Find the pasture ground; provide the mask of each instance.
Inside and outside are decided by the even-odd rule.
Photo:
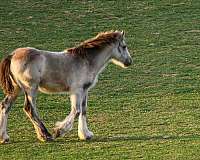
[[[73,46],[82,41],[94,36],[99,32],[114,29],[125,30],[129,49],[134,59],[134,65],[125,70],[110,64],[100,76],[97,86],[90,92],[88,116],[89,126],[96,136],[90,141],[80,141],[77,136],[77,121],[71,132],[51,143],[44,143],[38,142],[33,128],[22,110],[24,97],[20,96],[10,113],[8,129],[11,142],[5,145],[0,145],[0,159],[4,160],[17,159],[98,159],[115,159],[176,160],[198,160],[200,155],[200,78],[199,74],[200,68],[200,0],[143,0],[128,0],[108,1],[104,0],[90,1],[81,0],[67,1],[44,0],[40,1],[30,0],[1,0],[0,5],[0,58],[8,54],[17,47],[29,46],[45,50],[60,51]],[[68,95],[50,95],[40,94],[38,98],[38,110],[47,127],[51,132],[56,121],[61,120],[69,113],[70,107]],[[0,92],[0,99],[4,98],[2,92]]]

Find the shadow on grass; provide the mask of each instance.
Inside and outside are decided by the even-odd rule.
[[[94,138],[90,140],[84,141],[79,140],[77,136],[77,138],[73,137],[73,139],[67,138],[66,139],[62,138],[57,139],[53,142],[58,143],[77,143],[79,142],[90,143],[103,142],[101,143],[108,142],[114,142],[132,141],[161,141],[178,140],[200,140],[200,135],[188,135],[166,136],[135,136],[119,135],[121,136],[105,137],[94,137]]]
[[[50,144],[57,144],[74,143],[80,143],[78,142],[90,143],[103,142],[101,143],[109,142],[113,142],[134,141],[160,141],[177,140],[200,140],[200,135],[189,135],[165,136],[135,136],[119,135],[121,136],[105,137],[94,137],[93,139],[85,141],[79,140],[78,137],[70,137],[72,138],[66,137],[61,137],[50,142],[40,142],[39,140],[35,139],[30,140],[27,139],[23,141],[24,140],[18,140],[20,141],[14,140],[16,141],[11,141],[7,144],[4,145],[15,144],[21,144],[19,143],[28,144],[45,144],[43,145]]]
[[[162,140],[160,141],[169,140],[186,140],[199,139],[200,141],[200,135],[190,135],[174,136],[129,136],[123,135],[125,136],[121,136],[105,137],[97,137],[87,142],[105,142],[122,141],[153,141]]]

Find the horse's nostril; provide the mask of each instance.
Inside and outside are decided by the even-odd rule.
[[[128,66],[132,64],[132,59],[127,59],[124,64],[126,66]]]

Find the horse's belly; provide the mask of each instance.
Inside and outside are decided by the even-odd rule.
[[[49,94],[56,93],[67,93],[65,92],[69,91],[69,87],[65,85],[60,84],[56,84],[46,83],[44,84],[40,84],[39,87],[39,91],[45,93],[51,93]]]

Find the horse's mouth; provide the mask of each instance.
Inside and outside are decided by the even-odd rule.
[[[132,59],[128,59],[124,62],[124,66],[127,67],[131,65],[132,63]]]

